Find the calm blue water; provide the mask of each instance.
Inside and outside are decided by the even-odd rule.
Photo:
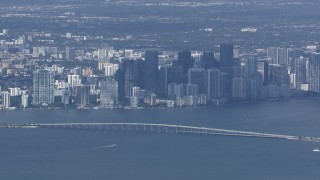
[[[138,134],[115,132],[76,130],[50,129],[0,129],[0,179],[11,180],[19,180],[23,179],[32,180],[51,180],[124,179],[224,179],[244,179],[249,180],[266,179],[293,180],[297,179],[318,180],[320,176],[320,153],[311,152],[316,148],[320,148],[320,144],[282,140],[210,136],[173,135],[155,134]],[[36,110],[14,111],[0,111],[0,123],[69,122],[141,122],[164,123],[192,125],[283,134],[320,136],[320,100],[297,99],[296,100],[240,105],[218,108],[190,109],[132,110]],[[117,144],[113,148],[107,145]]]

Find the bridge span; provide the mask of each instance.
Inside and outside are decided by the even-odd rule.
[[[159,133],[174,134],[183,134],[206,135],[234,136],[243,137],[270,138],[277,139],[296,140],[303,141],[320,142],[320,138],[316,137],[307,137],[287,135],[274,134],[257,132],[253,132],[233,130],[212,128],[180,125],[166,124],[139,123],[41,123],[39,124],[4,124],[0,125],[0,128],[49,128],[72,129],[100,130],[113,131],[118,131],[141,132]]]

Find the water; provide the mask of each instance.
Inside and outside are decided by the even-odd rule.
[[[0,129],[0,179],[12,180],[29,179],[69,180],[104,179],[225,179],[244,179],[248,180],[265,179],[304,179],[311,180],[320,178],[320,153],[312,152],[314,148],[320,148],[320,144],[304,142],[269,139],[209,136],[150,134],[77,130],[49,129]],[[0,122],[28,123],[41,122],[143,122],[181,124],[263,132],[296,135],[305,135],[320,136],[319,101],[306,99],[298,99],[294,100],[241,105],[219,108],[189,109],[133,110],[37,110],[15,111],[0,111]]]

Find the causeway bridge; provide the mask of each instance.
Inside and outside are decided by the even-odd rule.
[[[301,141],[320,142],[320,137],[307,137],[288,135],[272,134],[268,133],[254,132],[243,131],[223,129],[212,128],[206,127],[188,126],[182,125],[164,124],[142,123],[41,123],[39,124],[1,124],[0,128],[48,128],[71,129],[98,130],[113,131],[139,132],[166,134],[180,134],[203,135],[210,135],[231,136],[244,137],[267,138],[280,139]]]

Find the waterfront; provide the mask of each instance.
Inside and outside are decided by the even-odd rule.
[[[320,154],[311,150],[320,147],[320,144],[304,142],[267,139],[246,138],[211,136],[203,136],[131,133],[77,130],[43,129],[0,129],[0,175],[6,179],[318,179],[319,175]],[[297,99],[285,101],[273,101],[217,108],[185,109],[99,110],[51,110],[1,111],[1,123],[26,123],[91,122],[144,122],[178,124],[191,125],[282,134],[320,136],[319,101],[308,99]]]

